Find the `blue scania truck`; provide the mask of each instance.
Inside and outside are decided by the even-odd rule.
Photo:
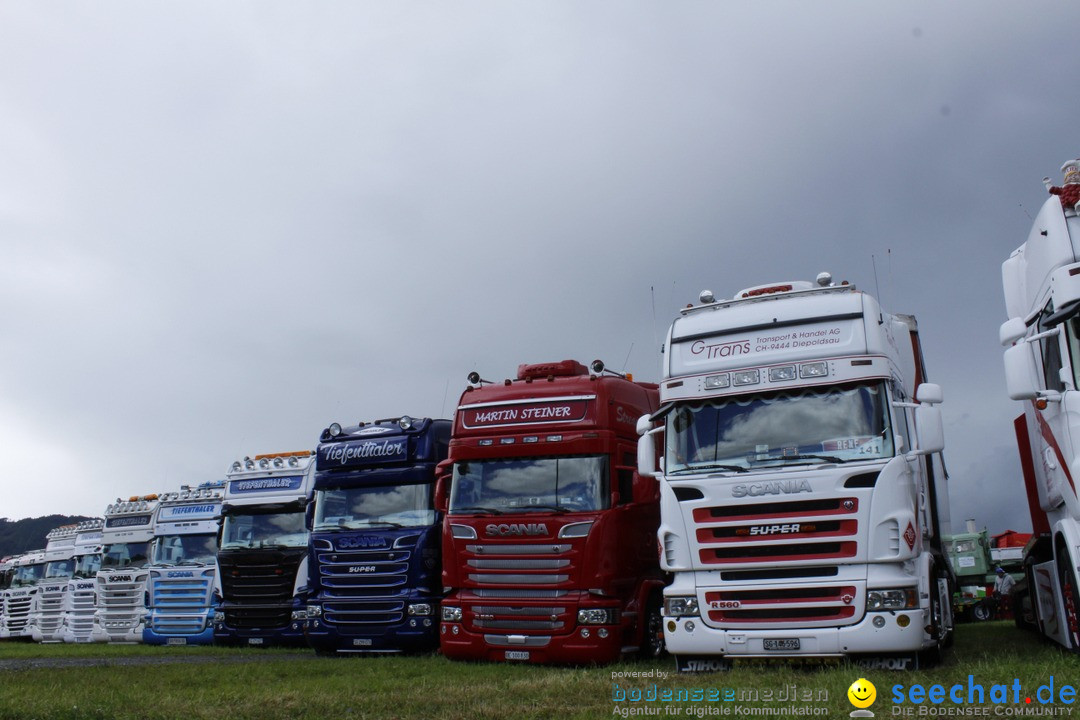
[[[310,512],[311,531],[305,632],[309,645],[319,653],[391,653],[432,649],[438,644],[438,604],[441,593],[440,519],[433,502],[436,466],[447,457],[451,426],[450,420],[415,419],[406,416],[343,428],[335,422],[322,433],[317,453],[314,500]]]
[[[150,554],[147,606],[149,612],[142,640],[147,644],[166,645],[208,644],[213,642],[214,590],[217,569],[218,533],[224,489],[224,480],[202,484],[197,487],[184,486],[178,491],[163,493],[157,508]]]

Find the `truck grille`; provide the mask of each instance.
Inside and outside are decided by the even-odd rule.
[[[321,586],[325,589],[326,600],[323,605],[323,619],[327,624],[341,626],[387,625],[401,622],[405,615],[405,598],[407,594],[408,572],[412,551],[405,549],[345,550],[319,552],[317,556]]]
[[[850,621],[856,614],[856,602],[861,594],[855,585],[841,586],[800,588],[782,587],[758,590],[709,591],[705,595],[708,619],[714,623],[744,626],[750,624],[797,623],[803,625],[833,625],[843,621]]]
[[[471,571],[467,578],[473,586],[462,591],[462,600],[479,600],[480,604],[465,603],[466,622],[471,629],[488,633],[492,631],[515,631],[522,634],[564,631],[575,626],[577,609],[569,604],[551,604],[569,594],[568,590],[551,587],[566,583],[571,579],[573,546],[569,543],[538,542],[534,544],[513,543],[501,544],[469,544],[464,548],[469,556],[465,564]]]
[[[155,577],[151,582],[151,596],[153,608],[150,620],[150,626],[154,632],[164,635],[191,635],[200,633],[206,629],[206,622],[211,600],[213,572],[188,578]]]
[[[74,590],[72,596],[71,608],[66,612],[66,624],[68,632],[72,635],[72,640],[89,640],[92,633],[95,610],[95,594],[93,590]]]
[[[833,498],[828,499],[735,505],[694,509],[700,563],[709,565],[796,562],[849,559],[857,556],[859,548],[857,540],[858,522],[855,516],[858,510],[858,498]]]
[[[298,568],[306,549],[286,552],[262,553],[224,553],[219,555],[220,578],[225,604],[222,608],[226,624],[237,629],[270,629],[287,627],[291,620],[293,594]]]
[[[17,633],[22,631],[28,623],[33,596],[28,594],[19,596],[8,596],[5,607],[4,627],[10,633]]]
[[[43,591],[39,600],[39,612],[38,629],[48,639],[55,639],[62,625],[63,619],[63,609],[64,589],[57,590]]]
[[[97,613],[100,619],[100,625],[107,632],[123,632],[137,627],[141,621],[145,605],[146,573],[127,573],[132,579],[128,581],[114,581],[99,575],[97,579]]]

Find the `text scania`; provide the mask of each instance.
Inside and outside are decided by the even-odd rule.
[[[708,345],[699,340],[691,344],[690,350],[693,355],[700,355],[704,354],[707,359],[723,358],[741,355],[750,352],[750,344],[749,340],[742,340]]]
[[[546,524],[542,523],[512,523],[510,524],[490,524],[486,526],[485,531],[488,535],[545,535],[549,533]]]
[[[732,496],[737,498],[746,496],[753,497],[768,495],[791,494],[805,492],[813,492],[808,480],[790,480],[742,485],[737,485],[732,488]]]

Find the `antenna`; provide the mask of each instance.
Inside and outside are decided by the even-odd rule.
[[[875,296],[880,299],[881,296],[880,291],[876,266],[876,258],[872,253],[872,262],[873,272],[875,284]]]
[[[625,373],[626,367],[628,363],[630,355],[633,349],[634,343],[632,342],[629,349],[622,368],[622,372]]]
[[[440,417],[446,417],[446,400],[450,381],[449,376],[446,380],[446,384],[444,390],[444,395],[442,405],[442,412]]]
[[[653,323],[652,327],[654,338],[654,346],[659,344],[657,333],[657,321],[655,305],[655,295],[654,286],[650,286],[650,293],[652,309]]]
[[[1034,221],[1032,217],[1028,212],[1021,202],[1018,203],[1018,204],[1030,221]]]

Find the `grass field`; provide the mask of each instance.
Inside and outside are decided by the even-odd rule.
[[[854,708],[847,698],[847,688],[863,675],[877,687],[878,699],[869,709],[878,717],[928,716],[919,713],[920,705],[908,701],[894,708],[893,685],[922,686],[962,684],[965,703],[969,680],[983,686],[988,718],[1059,707],[1063,717],[1074,705],[1059,701],[1062,685],[1080,686],[1080,660],[1004,622],[960,626],[954,648],[937,668],[912,672],[864,671],[849,665],[803,669],[780,667],[737,667],[728,673],[676,676],[669,661],[622,663],[608,667],[552,668],[510,664],[453,663],[439,656],[318,658],[303,652],[270,649],[170,648],[135,646],[75,646],[0,644],[0,718],[37,719],[249,718],[263,720],[306,718],[508,718],[695,717],[783,717],[777,711],[792,707],[800,712],[787,717],[847,717]],[[681,691],[719,695],[719,701],[648,702],[649,692]],[[1054,676],[1056,704],[1040,705],[1037,691]],[[1008,685],[1008,703],[994,707],[990,695],[993,685]],[[620,691],[643,694],[641,701],[614,701]],[[956,708],[947,698],[940,704],[923,703],[921,710]],[[654,677],[613,677],[613,673],[651,673]],[[1019,704],[1012,704],[1015,680],[1020,680]]]

